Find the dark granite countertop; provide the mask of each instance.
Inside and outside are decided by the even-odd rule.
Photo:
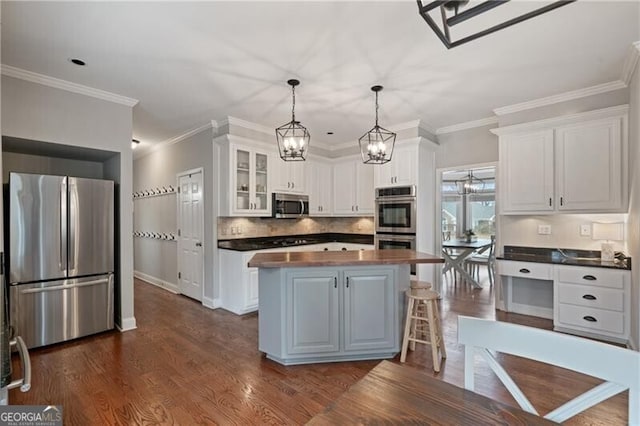
[[[356,234],[334,233],[319,233],[317,234],[312,234],[249,238],[222,240],[218,240],[218,247],[224,249],[239,251],[250,251],[306,245],[329,243],[334,242],[360,244],[374,244],[374,234]]]
[[[626,256],[622,253],[617,252],[615,261],[601,261],[600,256],[600,251],[593,251],[573,249],[552,248],[509,246],[505,246],[503,255],[496,257],[497,259],[541,263],[546,263],[567,265],[597,267],[615,269],[631,270],[631,258]]]

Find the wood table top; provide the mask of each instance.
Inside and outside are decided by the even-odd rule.
[[[321,413],[312,418],[308,425],[366,424],[445,424],[468,425],[524,424],[531,425],[543,425],[556,424],[543,418],[478,394],[442,381],[432,377],[431,371],[419,369],[386,361],[382,361],[363,378],[332,403]]]
[[[440,257],[429,254],[406,249],[385,249],[381,250],[328,251],[292,252],[258,253],[248,262],[248,267],[271,268],[302,267],[309,267],[363,265],[385,265],[431,263],[444,263],[444,259]]]

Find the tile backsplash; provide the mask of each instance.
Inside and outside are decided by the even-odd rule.
[[[322,233],[329,232],[363,234],[374,235],[374,217],[309,217],[298,219],[249,218],[241,217],[219,217],[217,222],[218,232],[218,239],[228,239],[290,235]]]

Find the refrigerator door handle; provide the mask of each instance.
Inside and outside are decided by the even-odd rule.
[[[67,275],[67,253],[67,230],[68,206],[67,199],[68,201],[67,186],[67,177],[63,177],[60,189],[60,233],[59,231],[60,268],[64,275]]]
[[[75,260],[76,258],[77,240],[76,231],[77,233],[78,207],[78,197],[77,186],[74,178],[68,179],[69,213],[68,253],[69,272],[68,276],[77,275]]]
[[[18,352],[20,357],[23,376],[21,379],[17,379],[11,382],[7,387],[9,389],[13,389],[19,387],[21,392],[26,392],[30,390],[31,386],[31,363],[29,353],[26,345],[22,337],[18,336],[10,341],[10,347],[17,347]]]
[[[63,285],[55,286],[40,288],[35,288],[23,290],[20,291],[21,294],[25,294],[40,293],[45,292],[54,291],[84,287],[96,285],[105,283],[109,283],[110,277],[109,278],[77,283],[69,285]]]

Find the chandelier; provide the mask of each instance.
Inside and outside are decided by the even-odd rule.
[[[291,79],[286,82],[292,87],[292,120],[289,122],[275,129],[280,157],[285,161],[305,161],[310,139],[310,135],[307,129],[296,120],[295,115],[295,87],[300,84],[299,80]]]
[[[485,180],[474,176],[473,171],[468,171],[467,177],[463,179],[459,179],[455,181],[456,186],[458,194],[463,195],[467,195],[472,194],[483,191],[485,187]]]
[[[417,0],[419,13],[448,49],[468,42],[532,18],[573,2],[577,0],[556,1],[505,21],[465,36],[454,41],[451,35],[451,28],[500,6],[507,4],[510,0],[486,0],[465,9],[465,7],[469,2],[468,0],[454,1],[431,1]],[[442,22],[441,27],[435,22],[439,14]]]
[[[396,134],[379,126],[378,123],[378,94],[383,88],[383,86],[377,85],[370,88],[375,94],[375,126],[361,137],[359,139],[359,144],[363,162],[366,164],[383,164],[389,162],[392,157],[396,136]]]

